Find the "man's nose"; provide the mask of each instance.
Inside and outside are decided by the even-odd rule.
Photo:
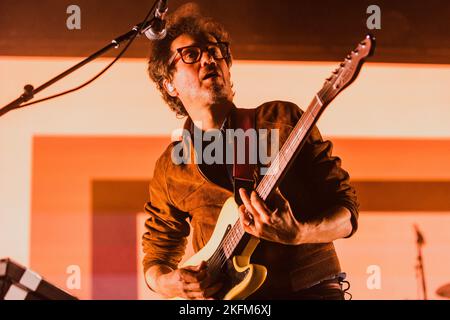
[[[201,66],[204,66],[206,64],[210,64],[212,63],[216,64],[216,62],[212,54],[207,50],[206,50],[201,53],[201,57],[200,62],[201,60]]]

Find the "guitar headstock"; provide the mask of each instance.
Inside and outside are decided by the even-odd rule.
[[[358,45],[345,59],[336,70],[334,70],[331,76],[327,78],[323,87],[318,93],[324,105],[330,103],[338,94],[355,80],[366,58],[374,54],[375,46],[375,38],[369,34]]]

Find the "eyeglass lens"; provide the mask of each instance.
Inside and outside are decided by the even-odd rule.
[[[209,55],[216,59],[224,59],[227,54],[227,49],[225,44],[211,44],[203,48],[195,46],[188,47],[181,50],[181,57],[184,62],[189,64],[194,63],[200,60],[203,51],[207,51]]]

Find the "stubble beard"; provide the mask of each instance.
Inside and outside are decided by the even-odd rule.
[[[211,103],[214,104],[218,104],[232,101],[232,94],[230,94],[230,90],[227,85],[219,82],[214,81],[211,85],[210,92]]]

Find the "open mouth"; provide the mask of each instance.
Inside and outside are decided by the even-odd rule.
[[[207,80],[207,79],[219,77],[219,74],[215,71],[214,71],[207,73],[203,78],[203,80]]]

